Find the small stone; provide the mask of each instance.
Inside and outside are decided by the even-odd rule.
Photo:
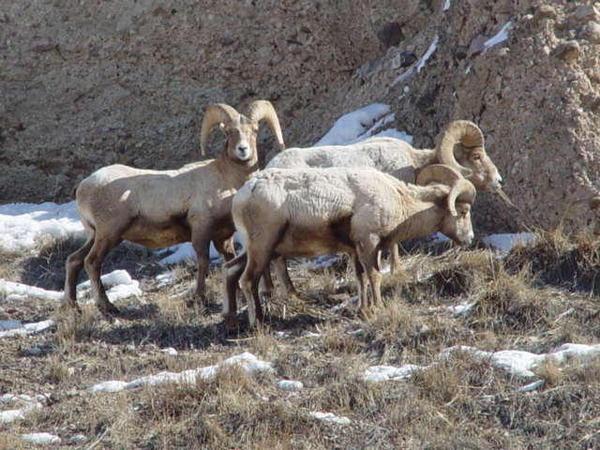
[[[593,5],[582,5],[577,8],[574,13],[572,17],[577,23],[583,23],[598,19],[599,15],[598,11],[596,9]]]
[[[558,16],[554,7],[550,5],[542,5],[536,10],[535,14],[535,18],[538,20],[547,19],[554,19]]]
[[[400,67],[402,68],[407,67],[413,64],[417,61],[417,57],[414,52],[408,51],[404,51],[400,53],[401,60]]]
[[[590,42],[595,43],[600,43],[600,24],[597,22],[590,22],[586,24],[580,32],[580,36]]]
[[[581,51],[580,47],[577,41],[567,41],[560,44],[554,49],[553,54],[558,58],[568,63],[573,63],[579,58]]]

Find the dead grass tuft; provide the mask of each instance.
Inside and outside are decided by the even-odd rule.
[[[511,273],[519,272],[528,266],[542,283],[566,288],[577,291],[591,292],[597,295],[600,293],[600,239],[589,232],[585,232],[574,236],[566,234],[563,229],[559,228],[551,231],[537,230],[536,235],[536,241],[533,245],[517,247],[509,254],[505,262],[506,266]]]

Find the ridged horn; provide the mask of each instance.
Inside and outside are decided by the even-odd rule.
[[[256,100],[249,105],[247,112],[247,117],[251,120],[259,123],[264,120],[267,124],[275,136],[280,151],[285,150],[285,145],[279,120],[274,107],[271,102],[264,100]]]
[[[476,195],[476,189],[472,183],[465,178],[459,180],[453,185],[451,190],[447,198],[447,203],[448,209],[452,216],[457,216],[456,205],[457,200],[468,203],[472,205],[474,203]]]
[[[476,190],[473,184],[464,178],[458,171],[447,165],[441,164],[433,164],[426,167],[420,171],[416,178],[416,184],[424,186],[433,183],[440,183],[452,187],[447,198],[447,205],[448,209],[453,216],[457,216],[456,207],[456,202],[459,200],[472,204],[475,200]]]
[[[239,120],[240,114],[232,107],[223,103],[219,103],[217,104],[212,104],[207,107],[205,111],[201,127],[200,136],[200,150],[201,156],[205,156],[207,143],[210,133],[215,126],[221,123],[227,125],[234,121]]]
[[[449,165],[459,171],[463,176],[467,177],[471,175],[472,171],[458,163],[454,154],[454,146],[459,143],[463,145],[466,149],[477,147],[484,147],[484,137],[482,132],[479,127],[472,122],[464,120],[452,121],[447,127],[437,147],[437,153],[439,162]]]
[[[433,183],[439,183],[451,186],[458,180],[463,178],[461,174],[456,170],[449,166],[444,164],[433,164],[423,168],[418,174],[416,178],[416,184],[423,186]]]

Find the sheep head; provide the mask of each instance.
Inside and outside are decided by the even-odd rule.
[[[470,121],[458,120],[450,123],[445,129],[437,147],[438,161],[455,169],[475,185],[477,189],[495,192],[501,192],[502,179],[496,167],[487,154],[484,145],[484,136],[479,127]]]
[[[468,246],[473,242],[474,235],[471,218],[471,208],[475,200],[476,194],[475,186],[470,181],[466,179],[456,170],[449,166],[441,164],[435,164],[426,167],[419,173],[416,180],[417,184],[424,186],[432,184],[442,185],[446,187],[444,191],[445,195],[445,202],[444,206],[447,212],[444,216],[441,222],[439,231],[452,239],[458,244]]]
[[[206,110],[201,128],[200,139],[200,145],[201,155],[205,157],[208,138],[213,129],[217,126],[226,134],[226,142],[225,149],[227,153],[227,157],[234,161],[250,166],[256,164],[258,159],[257,152],[257,138],[260,122],[265,121],[275,136],[280,150],[284,149],[284,143],[281,129],[277,115],[273,106],[269,101],[259,100],[250,104],[247,115],[240,114],[232,107],[222,103],[209,105]]]

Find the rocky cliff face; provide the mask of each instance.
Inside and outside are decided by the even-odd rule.
[[[0,201],[68,200],[77,181],[101,165],[118,162],[142,167],[173,168],[195,159],[202,108],[210,102],[224,101],[237,107],[257,98],[270,98],[279,110],[287,145],[300,146],[314,142],[339,115],[375,101],[391,104],[396,115],[395,127],[414,134],[416,146],[432,146],[440,129],[450,120],[461,118],[476,121],[486,134],[488,151],[507,180],[506,190],[522,211],[509,210],[489,194],[479,196],[476,218],[479,227],[500,231],[533,224],[549,227],[570,214],[580,223],[589,217],[585,209],[571,208],[573,201],[600,190],[600,85],[600,6],[594,2],[485,0],[285,1],[244,1],[240,2],[123,0],[107,2],[48,1],[35,3],[11,1],[0,14]]]

